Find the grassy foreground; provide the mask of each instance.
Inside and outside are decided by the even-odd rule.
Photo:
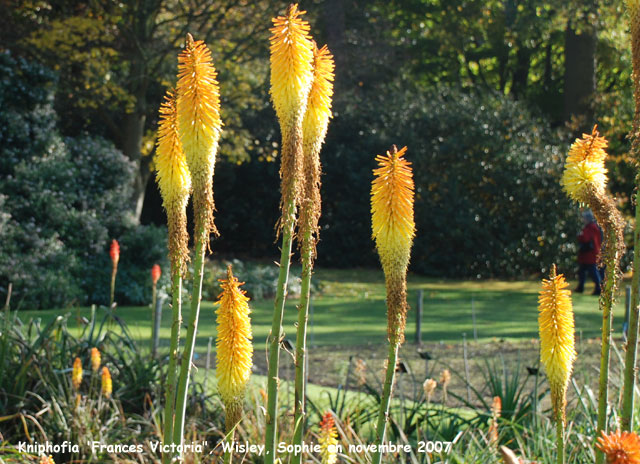
[[[511,340],[537,338],[537,296],[540,286],[539,281],[474,281],[440,280],[415,276],[409,276],[409,301],[411,308],[408,319],[407,342],[413,342],[415,331],[415,312],[418,290],[424,290],[423,331],[422,341],[426,343],[442,342],[449,343],[461,341],[464,332],[469,339],[473,338],[472,301],[476,317],[477,336],[479,341],[499,339]],[[311,317],[309,339],[311,344],[315,346],[380,344],[386,342],[385,292],[382,272],[377,270],[345,270],[319,269],[313,277],[317,290],[313,297],[313,313]],[[586,293],[573,295],[577,331],[585,338],[599,337],[601,315],[598,309],[598,298],[590,295],[593,285],[588,282]],[[149,307],[119,307],[116,312],[128,325],[133,337],[142,342],[140,346],[145,348],[151,333],[151,311]],[[273,301],[267,300],[250,301],[255,344],[260,344],[267,339],[271,321]],[[215,305],[210,301],[204,301],[202,307],[197,342],[197,351],[204,351],[209,337],[215,337]],[[36,311],[19,311],[21,319],[40,318],[45,322],[60,314],[71,313],[69,327],[79,331],[78,316],[89,316],[90,308]],[[284,328],[288,338],[294,340],[298,298],[289,298],[285,311]],[[621,333],[624,314],[624,293],[620,294],[614,310],[614,335]],[[161,347],[168,347],[170,331],[170,307],[164,306],[161,334]]]

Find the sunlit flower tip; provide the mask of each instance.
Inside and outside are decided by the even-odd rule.
[[[313,41],[313,80],[308,99],[307,107],[303,123],[303,143],[305,155],[310,154],[317,155],[325,138],[331,113],[334,73],[334,61],[332,56],[326,45],[319,49]]]
[[[118,264],[120,256],[120,248],[119,244],[117,240],[113,239],[111,243],[109,252],[111,260],[114,266]]]
[[[160,265],[156,264],[152,265],[151,274],[152,284],[156,285],[161,276],[162,273]]]
[[[93,372],[97,372],[99,369],[101,362],[101,354],[98,348],[94,347],[91,349],[90,358],[92,370]]]
[[[253,349],[251,325],[249,316],[250,310],[248,303],[249,299],[239,287],[243,284],[233,275],[231,266],[228,267],[226,279],[220,279],[222,291],[217,302],[219,306],[216,311],[217,317],[217,345],[216,374],[220,394],[226,406],[235,405],[243,400],[245,389],[251,374]]]
[[[433,379],[429,378],[425,380],[423,384],[423,388],[426,400],[429,401],[435,390],[437,386],[437,382]]]
[[[640,439],[635,432],[620,432],[622,431],[613,432],[607,435],[603,431],[601,436],[597,438],[597,447],[603,452],[606,457],[607,464],[640,464]]]
[[[321,448],[321,452],[322,464],[335,464],[337,461],[337,445],[338,443],[337,438],[338,436],[334,419],[331,413],[327,411],[324,415],[320,424],[320,432],[318,441]]]
[[[188,33],[185,48],[178,58],[177,109],[178,125],[187,162],[195,184],[202,182],[210,182],[213,171],[218,142],[222,126],[220,115],[220,96],[216,70],[213,64],[210,51],[203,41],[194,41],[192,36]],[[194,188],[200,188],[197,184]]]
[[[108,368],[105,365],[102,369],[101,380],[101,391],[102,395],[106,398],[110,398],[112,394],[112,380],[110,372]]]
[[[385,273],[392,271],[406,272],[409,261],[410,250],[415,233],[414,210],[414,184],[411,164],[404,157],[408,147],[404,147],[399,151],[394,147],[384,155],[375,156],[379,167],[373,171],[375,176],[371,187],[372,235],[375,241]]]
[[[550,386],[553,406],[555,413],[564,415],[566,391],[576,357],[574,327],[574,318],[570,291],[563,275],[556,275],[555,264],[551,270],[549,279],[544,279],[538,300],[539,304],[539,326],[541,361],[545,368]]]
[[[283,133],[292,128],[298,118],[304,114],[313,77],[313,46],[309,34],[310,25],[299,17],[306,11],[298,11],[298,4],[291,4],[284,16],[279,16],[273,19],[273,27],[269,30],[272,34],[270,38],[271,86],[271,94],[278,119],[279,119]]]
[[[76,357],[73,364],[72,375],[72,384],[74,389],[77,390],[79,389],[82,382],[83,372],[82,363],[79,357]]]
[[[55,464],[55,462],[52,456],[51,455],[47,456],[44,455],[40,457],[39,464]]]
[[[449,370],[448,369],[444,369],[441,374],[440,383],[442,384],[443,388],[447,388],[449,384],[451,379],[451,375]]]
[[[595,125],[591,134],[583,134],[582,138],[577,140],[571,145],[563,173],[562,184],[569,197],[575,201],[585,203],[589,192],[604,193],[607,181],[607,171],[604,162],[607,156],[606,150],[608,143],[606,139],[600,136]]]
[[[185,208],[191,188],[191,179],[178,129],[176,102],[173,92],[168,90],[164,100],[159,109],[159,119],[157,146],[155,160],[156,176],[165,209],[169,212],[176,208]]]

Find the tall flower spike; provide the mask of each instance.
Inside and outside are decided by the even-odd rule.
[[[640,163],[640,159],[637,158],[640,156],[640,135],[639,131],[640,125],[640,0],[627,0],[626,3],[629,16],[633,70],[634,92],[634,96],[636,111],[635,111],[633,132],[632,137],[632,153],[636,158],[636,163]]]
[[[541,361],[545,367],[551,390],[551,399],[556,417],[565,419],[566,391],[576,357],[574,327],[574,318],[570,291],[563,275],[556,275],[556,269],[555,265],[551,268],[550,279],[542,281],[542,289],[539,295],[539,326]]]
[[[92,370],[93,372],[97,372],[100,366],[101,362],[101,355],[99,350],[95,347],[94,346],[91,350],[90,358]]]
[[[391,151],[376,157],[379,167],[373,171],[375,176],[372,184],[371,195],[372,232],[384,271],[387,287],[388,329],[389,341],[403,343],[407,307],[406,298],[406,275],[413,238],[415,234],[414,209],[414,183],[410,163],[404,158],[407,148],[403,147],[399,152],[394,145]]]
[[[603,452],[606,457],[607,464],[640,464],[640,439],[636,433],[632,432],[624,432],[619,431],[608,434],[603,433],[597,440],[597,447]]]
[[[304,174],[303,189],[303,197],[306,204],[301,208],[300,219],[301,227],[311,231],[314,238],[313,243],[318,239],[318,225],[321,209],[320,184],[321,165],[319,154],[325,138],[331,113],[334,73],[334,60],[326,45],[319,49],[313,41],[313,81],[308,99],[307,107],[303,121],[303,170]]]
[[[283,216],[280,221],[280,227],[285,222],[295,220],[291,216],[290,205],[298,206],[300,202],[303,164],[302,147],[302,124],[313,79],[313,45],[309,35],[309,24],[299,17],[306,12],[298,10],[297,4],[290,4],[285,15],[273,19],[274,26],[269,31],[273,34],[270,38],[271,96],[281,128],[282,138],[280,175],[281,179],[281,208]]]
[[[101,380],[101,391],[102,395],[106,398],[110,398],[112,394],[112,380],[110,372],[108,368],[105,365],[102,369]]]
[[[248,303],[249,299],[239,287],[243,284],[233,275],[231,265],[227,271],[227,278],[221,281],[222,292],[219,296],[217,313],[217,335],[216,346],[217,350],[216,371],[219,391],[227,411],[227,427],[232,427],[239,421],[245,390],[251,374],[253,351],[251,325],[249,316],[250,310]]]
[[[330,411],[324,414],[324,415],[320,424],[320,428],[321,428],[318,441],[321,449],[320,454],[321,454],[322,464],[335,464],[337,461],[337,443],[338,445],[337,437],[338,437],[333,416]]]
[[[575,201],[586,204],[590,190],[600,195],[605,191],[607,180],[607,171],[604,164],[607,154],[605,150],[609,144],[604,137],[600,137],[595,125],[591,134],[583,134],[582,139],[576,139],[570,148],[562,179],[562,184],[569,197]]]
[[[203,222],[206,232],[216,232],[213,220],[214,203],[213,198],[213,182],[214,166],[221,129],[219,85],[216,79],[217,73],[213,65],[210,51],[203,41],[194,41],[191,35],[187,34],[186,47],[178,57],[177,112],[178,126],[187,164],[191,173],[194,193],[194,210]]]
[[[76,357],[73,364],[72,375],[72,384],[74,389],[77,390],[80,388],[82,382],[83,372],[81,359],[78,357]]]
[[[159,112],[160,118],[155,162],[156,176],[163,202],[163,206],[167,214],[169,234],[169,253],[173,271],[184,273],[189,256],[186,208],[191,190],[191,174],[187,165],[186,159],[179,133],[176,100],[175,94],[170,90],[165,94],[165,101],[160,105]]]
[[[119,244],[117,240],[113,239],[110,246],[110,250],[109,252],[112,263],[114,267],[118,264],[120,256],[120,248]]]

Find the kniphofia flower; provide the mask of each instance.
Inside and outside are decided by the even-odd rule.
[[[377,155],[376,160],[379,167],[373,171],[375,176],[371,187],[372,235],[375,241],[385,276],[387,291],[388,324],[389,341],[403,343],[407,309],[406,294],[406,275],[413,238],[415,234],[414,209],[414,186],[412,170],[408,161],[404,158],[407,148],[403,147],[399,152],[394,145],[391,151],[387,151],[386,155]]]
[[[318,235],[318,224],[321,210],[320,181],[321,170],[320,151],[325,138],[331,113],[332,97],[333,93],[334,65],[333,58],[325,44],[320,50],[313,41],[313,80],[303,121],[303,167],[304,179],[303,192],[304,204],[301,209],[300,220],[302,235],[307,231],[311,240],[312,254],[316,251],[314,245]]]
[[[107,366],[103,366],[101,376],[101,391],[102,395],[106,398],[110,398],[112,394],[112,380],[110,372]]]
[[[498,421],[501,415],[502,409],[502,402],[500,396],[494,396],[491,407],[491,420],[488,434],[489,438],[489,442],[492,444],[497,444],[499,438],[498,427]]]
[[[217,302],[219,306],[216,311],[217,317],[217,335],[216,346],[217,350],[216,369],[216,376],[218,380],[218,389],[227,410],[227,418],[234,423],[238,421],[245,390],[251,374],[253,349],[251,325],[249,316],[250,310],[248,303],[249,299],[239,287],[243,284],[233,275],[231,265],[227,271],[227,278],[220,281],[222,290]]]
[[[597,446],[604,454],[608,464],[640,464],[640,439],[635,432],[626,432],[617,431],[607,435],[603,431],[601,436],[597,440]]]
[[[291,4],[288,8],[286,14],[273,19],[273,27],[269,30],[272,34],[270,38],[271,96],[280,125],[282,138],[280,176],[281,180],[281,208],[283,216],[279,223],[280,227],[295,220],[294,212],[301,199],[303,173],[302,126],[313,78],[313,46],[309,33],[309,24],[300,18],[304,11],[299,11],[297,4]]]
[[[101,362],[101,355],[99,350],[95,347],[94,346],[91,350],[90,358],[92,370],[93,372],[97,372],[99,369]]]
[[[293,4],[288,7],[285,16],[279,16],[273,19],[273,26],[269,31],[273,34],[270,38],[271,94],[277,116],[280,122],[283,132],[292,129],[297,119],[301,118],[305,111],[313,77],[312,63],[313,59],[313,46],[309,33],[310,27],[307,21],[303,20],[299,17],[307,12],[298,10],[298,4]]]
[[[333,416],[330,412],[324,413],[324,415],[320,424],[320,432],[318,442],[321,448],[321,454],[322,464],[335,464],[337,461],[337,443],[338,445],[337,437],[338,437]]]
[[[429,378],[424,381],[423,385],[423,389],[427,403],[430,402],[432,396],[437,386],[437,382],[433,379]]]
[[[72,384],[74,389],[77,390],[79,389],[82,382],[83,372],[81,359],[78,357],[76,357],[73,364],[72,375]]]
[[[152,265],[151,274],[152,282],[155,286],[156,285],[161,276],[162,272],[161,271],[161,267],[157,264]]]
[[[591,134],[583,134],[582,138],[577,140],[571,145],[565,165],[562,181],[563,188],[572,200],[582,203],[588,203],[587,195],[592,194],[601,195],[605,191],[607,180],[607,171],[604,164],[607,154],[605,150],[608,145],[607,140],[599,135],[595,125]]]
[[[47,456],[44,455],[40,457],[39,464],[55,464],[55,462],[52,456],[51,455]]]
[[[119,244],[117,240],[113,239],[110,246],[110,250],[109,252],[112,263],[114,267],[118,264],[120,256],[120,248]]]
[[[213,221],[213,176],[217,149],[222,127],[220,116],[220,97],[216,70],[213,64],[210,51],[203,41],[194,41],[192,36],[188,33],[185,48],[178,58],[179,68],[177,88],[177,118],[180,137],[193,183],[194,201],[194,209],[196,213],[196,222],[201,221],[207,235],[207,245],[209,232],[215,232]]]
[[[544,279],[539,296],[539,325],[541,361],[545,368],[550,386],[552,404],[557,417],[564,421],[566,400],[566,391],[576,357],[574,326],[574,318],[570,291],[563,275],[556,275],[555,264],[551,270],[549,279]]]

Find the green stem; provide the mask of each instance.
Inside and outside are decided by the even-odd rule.
[[[636,210],[634,234],[634,247],[633,270],[629,323],[627,330],[627,340],[625,361],[622,413],[621,414],[621,427],[623,431],[631,431],[633,427],[634,395],[636,375],[636,367],[638,336],[639,318],[639,306],[638,296],[640,289],[640,205],[638,205],[638,198],[636,193]],[[635,181],[640,185],[640,175]]]
[[[290,264],[290,258],[295,220],[295,205],[290,201],[282,228],[282,245],[278,281],[275,300],[271,332],[269,338],[269,360],[267,386],[267,409],[265,439],[265,464],[274,464],[275,454],[277,434],[277,427],[278,383],[280,341],[283,336],[282,323]]]
[[[208,232],[204,226],[204,221],[200,221],[197,227],[194,262],[194,277],[191,298],[191,304],[189,320],[187,328],[186,341],[181,360],[180,371],[176,401],[175,418],[173,429],[173,442],[176,446],[182,444],[184,433],[187,393],[195,344],[201,300],[204,266],[205,244]]]
[[[393,386],[399,346],[400,344],[390,342],[385,380],[376,429],[375,442],[376,447],[379,448],[384,442],[387,423],[389,419],[389,409]],[[382,459],[382,453],[376,450],[373,455],[372,464],[380,464]]]
[[[598,437],[607,430],[607,419],[606,415],[608,403],[608,384],[610,357],[610,343],[612,320],[612,308],[617,277],[617,271],[615,263],[617,256],[617,240],[616,233],[612,226],[607,234],[608,245],[615,253],[614,259],[605,261],[606,268],[605,277],[605,287],[600,298],[600,305],[603,315],[601,357],[599,383],[597,427],[596,436]],[[596,464],[603,464],[604,460],[604,454],[598,449],[596,449]]]
[[[173,442],[173,434],[175,403],[176,375],[176,371],[181,323],[181,300],[182,280],[180,272],[180,263],[177,263],[176,269],[172,269],[173,274],[172,279],[172,320],[168,368],[165,389],[164,425],[163,434],[163,443],[167,444]],[[168,452],[163,455],[163,464],[169,464],[173,457],[173,452]]]
[[[155,282],[152,286],[152,302],[151,306],[152,318],[151,325],[152,329],[151,334],[151,355],[154,360],[157,354],[155,349],[156,331],[156,312],[157,288]]]
[[[114,264],[112,268],[111,284],[110,289],[110,301],[109,308],[111,308],[112,307],[115,300],[115,286],[117,271],[117,265]]]
[[[558,411],[556,419],[556,429],[557,451],[557,464],[564,464],[564,422],[563,418],[562,411]]]
[[[308,316],[309,312],[311,280],[313,267],[312,248],[313,247],[311,230],[304,232],[302,239],[302,271],[301,298],[298,310],[298,320],[296,342],[295,369],[295,391],[294,430],[293,445],[301,445],[304,433],[305,400],[306,366],[305,362],[306,352],[306,343]],[[291,464],[300,464],[302,460],[302,453],[292,455]]]

